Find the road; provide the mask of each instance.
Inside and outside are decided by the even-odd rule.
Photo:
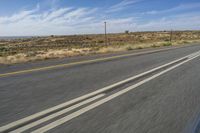
[[[5,132],[28,132],[71,133],[152,133],[193,133],[198,132],[200,117],[200,100],[199,96],[200,92],[200,45],[192,45],[178,48],[172,48],[154,52],[156,50],[140,50],[113,54],[97,55],[64,59],[58,59],[20,64],[8,66],[0,65],[0,131]],[[96,92],[106,87],[107,91]],[[37,113],[42,111],[46,112],[42,115]],[[125,82],[115,87],[116,83],[121,83]],[[129,82],[124,81],[131,78]],[[60,105],[65,102],[65,106]],[[10,127],[5,130],[6,126]],[[70,100],[75,99],[75,102]],[[90,93],[95,92],[94,95]],[[59,108],[55,109],[59,105]]]

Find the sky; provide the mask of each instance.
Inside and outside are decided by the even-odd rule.
[[[29,36],[52,35],[63,35],[86,34],[98,34],[104,32],[104,22],[107,21],[107,31],[110,33],[116,33],[123,32],[127,30],[131,32],[140,31],[149,31],[174,30],[200,30],[200,0],[0,0],[0,36]]]

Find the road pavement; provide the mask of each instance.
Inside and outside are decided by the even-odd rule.
[[[49,116],[65,109],[69,111],[54,118],[37,125],[24,132],[30,132],[35,131],[65,117],[69,120],[59,124],[46,132],[59,133],[67,132],[74,133],[113,133],[120,133],[124,132],[129,133],[167,133],[198,132],[200,116],[200,100],[199,96],[200,92],[200,58],[197,53],[185,59],[184,57],[200,50],[200,44],[190,46],[165,50],[158,52],[151,52],[153,49],[142,51],[133,51],[115,54],[87,56],[85,57],[76,57],[68,59],[61,59],[46,61],[35,62],[5,66],[1,65],[0,70],[0,74],[8,74],[0,77],[0,129],[4,126],[16,121],[50,108],[95,91],[107,86],[115,84],[126,79],[143,73],[181,58],[184,58],[177,62],[145,76],[141,77],[121,86],[117,86],[111,91],[98,94],[69,105],[39,118],[28,122],[23,125],[19,125],[8,131],[18,132],[17,129]],[[134,88],[125,93],[118,96],[80,114],[84,108],[107,97],[114,95],[123,90],[129,87],[130,85]],[[57,65],[78,62],[72,65],[65,65],[60,67],[50,68],[47,67]],[[150,80],[148,79],[159,73],[163,73]],[[25,70],[27,71],[10,75],[8,73],[19,72]],[[170,68],[180,63],[184,63],[172,69]],[[84,62],[89,60],[98,60],[94,62]],[[43,70],[36,70],[39,68],[48,68]],[[74,117],[70,119],[66,116]],[[141,82],[140,85],[133,87]]]

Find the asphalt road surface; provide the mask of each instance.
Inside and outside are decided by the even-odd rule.
[[[43,132],[56,133],[200,133],[200,123],[200,45],[197,44],[189,46],[170,48],[141,50],[111,54],[99,55],[42,61],[11,65],[0,65],[0,132],[30,132],[39,133]]]

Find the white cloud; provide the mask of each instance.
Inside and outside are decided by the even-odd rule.
[[[132,5],[141,1],[142,0],[122,0],[121,2],[115,5],[111,6],[107,12],[110,13],[120,11],[126,8],[131,5]]]
[[[73,8],[60,8],[62,9],[55,10],[49,13],[46,13],[43,15],[45,19],[43,20],[47,21],[50,21],[61,16],[72,9]]]
[[[91,8],[75,8],[67,7],[63,8],[51,9],[47,11],[43,11],[43,12],[39,10],[39,5],[34,9],[21,11],[10,16],[0,17],[0,36],[20,36],[27,35],[25,36],[40,35],[49,35],[54,34],[58,35],[69,34],[86,34],[99,33],[103,33],[104,29],[104,17],[100,17],[103,15],[98,11],[101,9]],[[106,20],[108,25],[108,32],[124,32],[125,30],[134,31],[160,30],[164,30],[175,29],[180,30],[191,29],[200,30],[200,12],[191,12],[191,13],[168,16],[158,19],[151,19],[140,21],[142,20],[141,16],[137,17],[133,16],[126,17],[110,18]],[[191,5],[187,7],[188,9]]]
[[[38,7],[35,9],[22,11],[18,13],[11,16],[4,17],[0,17],[0,28],[1,28],[0,32],[0,36],[11,35],[39,35],[60,34],[75,34],[77,24],[78,25],[82,25],[86,23],[92,23],[92,21],[94,21],[92,16],[90,15],[95,13],[97,9],[83,8],[77,8],[79,9],[71,8],[65,8],[55,9],[43,12],[38,12]]]
[[[39,9],[39,5],[37,5],[37,7],[35,9],[26,11],[22,11],[17,14],[12,15],[11,17],[0,17],[0,23],[10,23],[20,21],[23,19],[24,19],[31,14],[37,12]]]

